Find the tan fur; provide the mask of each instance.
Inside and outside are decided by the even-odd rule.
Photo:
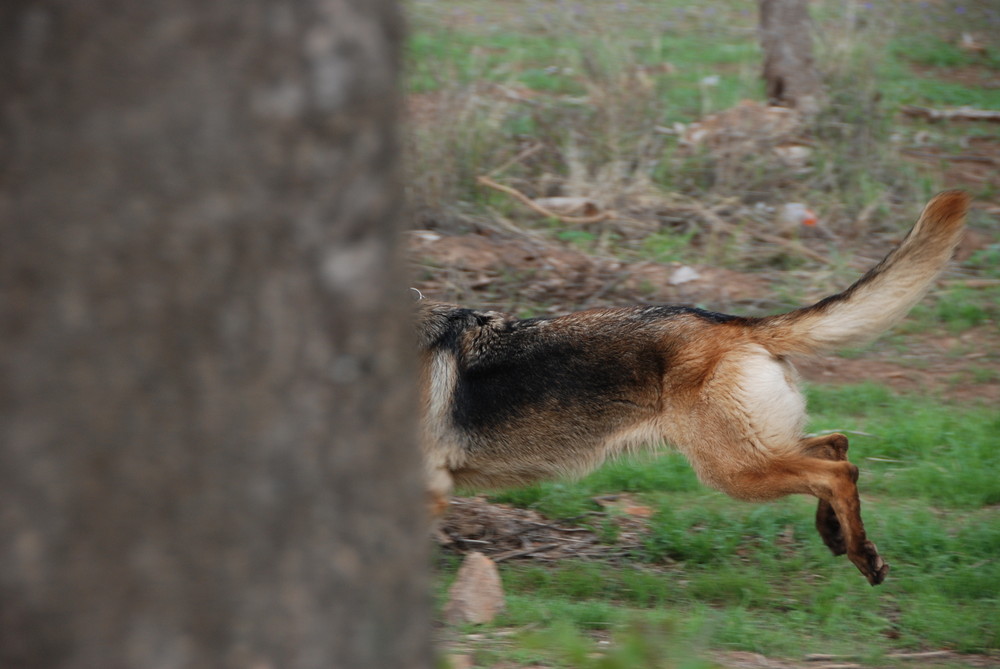
[[[703,482],[740,500],[761,501],[801,492],[819,498],[816,521],[822,539],[835,554],[845,553],[873,585],[883,581],[888,568],[864,533],[856,484],[858,469],[846,461],[847,441],[841,434],[808,439],[803,436],[806,413],[795,370],[785,355],[835,349],[871,339],[907,313],[946,265],[960,237],[969,197],[955,190],[933,198],[906,239],[879,264],[844,292],[790,313],[762,318],[740,318],[680,307],[633,307],[588,310],[558,318],[521,321],[496,312],[484,312],[425,301],[418,305],[418,332],[422,358],[423,450],[429,488],[439,509],[454,485],[502,488],[558,476],[581,475],[622,452],[665,441],[684,453]]]

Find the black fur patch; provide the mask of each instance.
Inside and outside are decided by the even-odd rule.
[[[457,427],[479,433],[511,425],[512,421],[521,423],[553,413],[579,417],[579,421],[612,429],[627,415],[638,410],[651,410],[670,366],[671,348],[664,321],[690,316],[719,324],[747,319],[690,307],[670,305],[600,309],[557,318],[514,319],[497,312],[478,311],[449,305],[430,305],[424,320],[425,346],[432,350],[446,349],[455,356],[458,370],[452,417]],[[640,408],[637,401],[649,405]]]
[[[457,426],[475,431],[530,417],[529,412],[553,412],[586,417],[588,422],[595,421],[614,427],[613,415],[636,409],[635,399],[659,387],[668,363],[664,354],[664,344],[648,324],[668,316],[663,312],[652,314],[637,309],[621,315],[625,318],[613,323],[597,320],[592,324],[584,320],[579,327],[566,328],[552,319],[533,319],[505,322],[499,328],[475,338],[485,340],[470,355],[460,356],[453,417]]]

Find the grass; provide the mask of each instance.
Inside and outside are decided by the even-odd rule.
[[[1000,650],[1000,480],[995,473],[1000,470],[1000,415],[989,409],[961,409],[926,399],[899,396],[877,385],[808,389],[816,431],[836,429],[866,433],[852,438],[851,457],[862,469],[860,483],[867,529],[893,567],[887,582],[873,590],[844,558],[831,557],[812,528],[813,500],[799,497],[758,505],[743,504],[703,488],[680,455],[614,461],[581,481],[547,483],[498,495],[495,500],[535,508],[553,518],[581,518],[598,508],[592,498],[603,493],[628,491],[654,510],[640,551],[618,565],[568,561],[552,567],[528,563],[503,563],[500,570],[508,596],[508,611],[480,634],[494,629],[515,630],[492,655],[509,659],[509,648],[529,647],[543,666],[623,666],[596,639],[623,639],[676,662],[662,666],[700,666],[698,658],[719,650],[739,650],[792,658],[809,653],[850,654],[874,662],[891,651],[944,648],[979,653]],[[669,641],[651,641],[646,631],[669,628]],[[442,596],[456,565],[450,558],[443,571]],[[579,657],[600,658],[612,664],[580,664]]]
[[[907,319],[896,327],[896,331],[907,334],[932,331],[940,332],[945,331],[955,334],[977,327],[1000,322],[1000,291],[975,289],[959,282],[937,293],[914,308]],[[1000,267],[1000,262],[995,256],[980,252],[979,259],[975,256],[967,263],[970,267],[978,265],[987,269],[982,275],[987,276],[994,275]]]

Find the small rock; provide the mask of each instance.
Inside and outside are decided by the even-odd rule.
[[[468,554],[459,570],[455,581],[449,591],[449,599],[444,609],[444,617],[447,622],[453,624],[469,623],[480,624],[492,621],[504,608],[504,595],[497,567],[493,561],[481,553],[473,552]]]
[[[446,656],[447,666],[451,669],[473,669],[474,664],[471,656],[466,654],[451,654]]]
[[[669,283],[672,285],[677,285],[697,280],[702,276],[694,269],[688,266],[681,266],[672,273],[669,279]]]

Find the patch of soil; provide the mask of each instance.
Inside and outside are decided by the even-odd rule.
[[[410,126],[417,127],[431,126],[436,122],[453,122],[456,114],[472,104],[522,103],[529,102],[543,94],[518,83],[501,84],[486,82],[481,82],[461,94],[457,94],[448,90],[416,93],[409,93],[405,98],[405,120]]]
[[[960,662],[963,667],[987,668],[1000,667],[1000,658],[987,655],[961,655],[947,651],[910,652],[890,653],[885,656],[887,663],[880,665],[860,664],[863,658],[846,655],[808,655],[802,660],[778,659],[766,657],[757,653],[732,651],[713,653],[713,659],[722,667],[729,669],[800,669],[807,667],[814,669],[872,669],[881,666],[888,667],[911,666],[915,668],[954,667],[956,662]]]
[[[627,495],[608,495],[595,500],[607,508],[620,503],[616,513],[610,514],[594,511],[592,516],[613,518],[618,528],[614,544],[602,544],[596,534],[588,528],[572,525],[573,518],[565,523],[555,522],[532,510],[490,503],[481,497],[453,497],[439,526],[438,539],[444,550],[460,553],[479,551],[497,562],[511,559],[534,560],[549,562],[570,558],[581,559],[616,560],[633,552],[639,545],[651,510],[638,504],[625,502]]]
[[[917,74],[924,77],[940,79],[972,88],[1000,88],[1000,72],[985,64],[981,65],[967,65],[952,67],[944,67],[912,64],[911,69]]]
[[[406,122],[416,126],[425,125],[438,117],[445,108],[447,97],[445,93],[435,91],[424,93],[412,93],[406,96],[404,117]]]
[[[681,304],[734,304],[762,300],[768,293],[767,282],[761,277],[720,268],[648,262],[628,263],[613,259],[592,256],[539,238],[506,239],[474,234],[452,236],[430,231],[414,231],[409,236],[409,252],[415,263],[415,287],[430,298],[482,307],[502,305],[513,290],[519,303],[532,303],[551,314],[600,306],[646,302]]]
[[[796,367],[806,380],[824,384],[850,384],[871,380],[887,386],[899,392],[946,396],[950,399],[973,403],[1000,404],[1000,374],[994,374],[992,379],[980,372],[984,369],[1000,370],[1000,331],[988,324],[953,336],[927,335],[907,337],[905,354],[887,345],[880,345],[863,353],[860,357],[848,359],[829,354],[796,361]]]
[[[474,550],[484,554],[497,562],[517,557],[555,559],[570,557],[576,553],[575,548],[585,549],[597,544],[596,535],[584,528],[560,526],[532,510],[518,508],[502,504],[491,504],[481,497],[453,497],[439,527],[439,540],[446,549],[461,552]]]
[[[945,188],[960,188],[969,189],[997,191],[1000,187],[1000,137],[971,137],[966,140],[966,148],[959,152],[950,151],[934,146],[929,146],[903,150],[903,155],[908,159],[933,170]],[[992,204],[994,210],[990,213],[1000,213],[996,208],[997,201],[991,203],[980,200],[973,203],[974,207],[987,208]]]

